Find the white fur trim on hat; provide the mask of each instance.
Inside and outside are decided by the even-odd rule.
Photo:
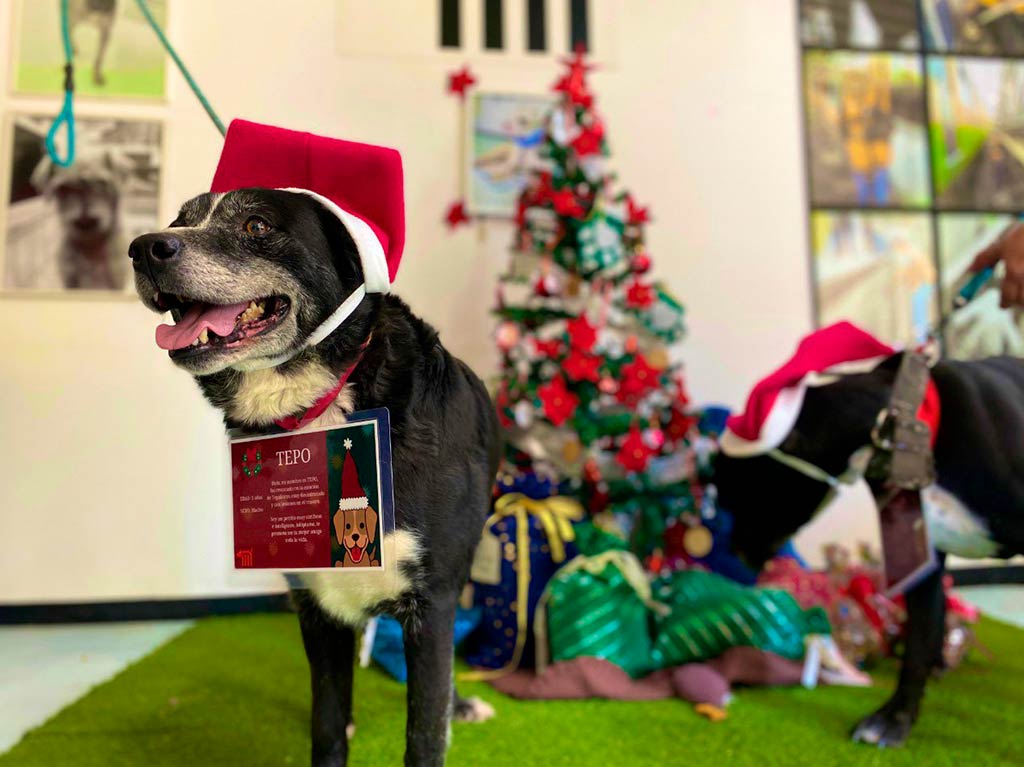
[[[310,190],[299,188],[283,188],[282,191],[304,194],[317,200],[340,220],[355,243],[360,258],[367,293],[390,293],[389,271],[385,252],[382,244],[373,230],[363,219],[343,209],[327,197]]]
[[[725,430],[720,439],[720,447],[723,453],[729,456],[740,458],[763,454],[778,447],[793,429],[802,406],[807,384],[804,380],[800,384],[783,389],[779,392],[770,412],[764,423],[757,441],[749,441],[737,435],[729,429]]]
[[[369,506],[368,499],[365,495],[361,497],[343,498],[339,500],[338,510],[343,511],[357,510],[366,508]]]
[[[720,447],[723,453],[731,457],[742,458],[765,454],[779,447],[795,426],[808,388],[823,386],[836,382],[840,376],[869,372],[879,365],[887,357],[874,357],[866,359],[840,363],[822,372],[812,372],[797,384],[780,390],[763,425],[758,439],[751,441],[739,436],[729,429],[725,430],[720,439]]]

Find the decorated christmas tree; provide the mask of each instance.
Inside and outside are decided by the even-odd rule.
[[[588,65],[580,53],[565,62],[566,70],[553,87],[559,98],[547,119],[539,159],[518,202],[511,266],[499,282],[496,313],[500,318],[495,339],[501,354],[501,377],[496,397],[499,417],[507,433],[511,473],[502,480],[507,489],[552,487],[581,499],[589,512],[624,532],[637,556],[656,560],[664,555],[698,558],[709,553],[713,538],[702,518],[697,444],[699,437],[691,414],[677,347],[684,334],[683,307],[651,274],[653,263],[644,243],[649,211],[618,186],[606,163],[609,155],[605,126],[587,82]]]

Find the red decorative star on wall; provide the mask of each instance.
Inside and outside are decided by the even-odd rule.
[[[467,66],[463,66],[460,70],[449,74],[448,79],[448,92],[455,94],[461,99],[465,99],[466,91],[477,82],[475,77],[471,74]]]
[[[450,205],[445,215],[445,219],[449,228],[453,229],[461,225],[467,224],[471,219],[466,211],[464,201],[460,200]]]

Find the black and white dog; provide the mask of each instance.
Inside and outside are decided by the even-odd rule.
[[[346,764],[348,749],[346,730],[351,722],[355,629],[374,613],[389,612],[403,623],[408,670],[406,765],[443,765],[451,717],[480,721],[493,713],[484,702],[460,699],[453,689],[453,617],[488,510],[498,457],[497,419],[482,381],[443,348],[436,332],[395,296],[368,293],[340,328],[315,345],[304,346],[306,340],[365,280],[355,241],[340,220],[311,195],[281,190],[246,188],[220,194],[205,194],[186,202],[169,228],[137,238],[130,247],[139,297],[154,312],[171,312],[181,327],[192,318],[233,306],[234,321],[221,335],[206,326],[193,341],[189,336],[167,345],[174,363],[194,376],[208,400],[223,411],[227,426],[260,433],[279,419],[301,413],[337,385],[342,374],[358,361],[336,399],[311,425],[317,428],[339,424],[354,410],[388,407],[391,419],[396,529],[383,539],[386,572],[309,573],[302,576],[302,587],[293,591],[312,679],[312,764],[321,766]],[[301,348],[301,352],[276,367],[261,367],[254,362]]]
[[[930,372],[941,403],[941,422],[933,448],[938,482],[923,493],[928,527],[941,561],[946,553],[970,557],[1007,557],[1024,552],[1024,360],[1003,357],[973,362],[940,361]],[[778,447],[784,460],[770,454],[737,457],[724,454],[717,456],[715,469],[720,505],[734,515],[733,546],[742,557],[758,569],[827,501],[832,487],[825,478],[838,478],[848,471],[852,456],[871,442],[870,434],[880,411],[888,406],[901,355],[896,354],[867,372],[839,376],[835,382],[806,389],[795,424]],[[941,667],[945,603],[940,570],[922,580],[906,594],[908,617],[905,652],[897,689],[888,702],[856,726],[853,739],[886,747],[903,743],[917,717],[930,672]],[[821,471],[820,479],[796,468],[801,464]],[[786,456],[799,460],[786,464]]]

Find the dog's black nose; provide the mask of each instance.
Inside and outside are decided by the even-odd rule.
[[[353,541],[356,542],[358,541],[360,537],[359,533],[353,533],[352,536]]]
[[[180,240],[172,235],[159,233],[140,235],[131,244],[129,248],[129,255],[137,269],[145,260],[151,267],[158,267],[177,257],[181,250],[182,245]]]

